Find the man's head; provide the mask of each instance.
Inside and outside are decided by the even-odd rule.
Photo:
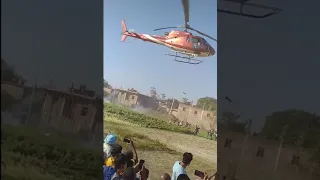
[[[133,159],[133,151],[132,150],[128,150],[122,153],[129,159]]]
[[[169,174],[167,173],[163,173],[161,177],[161,180],[171,180],[171,178]]]
[[[122,174],[124,170],[126,165],[126,159],[124,155],[122,154],[117,154],[115,160],[114,164],[115,168],[117,171],[117,172],[121,174],[121,172]]]
[[[106,144],[113,145],[115,144],[117,139],[116,135],[112,134],[108,134],[105,139],[104,141]]]
[[[118,144],[114,144],[111,149],[111,153],[110,151],[112,157],[115,157],[122,152],[122,146]]]
[[[193,159],[193,155],[191,153],[185,152],[183,155],[183,157],[182,162],[185,167],[190,165],[190,164]]]
[[[180,174],[177,178],[177,180],[190,180],[190,178],[185,174]]]
[[[134,168],[130,167],[128,168],[126,168],[124,172],[122,178],[123,176],[123,180],[135,180],[136,178],[136,174]]]

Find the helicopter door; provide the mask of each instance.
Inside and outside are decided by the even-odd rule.
[[[198,49],[201,48],[201,39],[197,37],[192,37],[192,45],[194,49]]]

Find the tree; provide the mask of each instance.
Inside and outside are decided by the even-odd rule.
[[[17,74],[13,67],[12,67],[8,64],[2,59],[1,60],[1,80],[6,81],[12,82],[14,83],[23,84],[21,85],[25,84],[26,80],[27,79],[25,79],[21,76]]]
[[[233,122],[237,122],[237,121],[240,117],[240,115],[236,113],[232,112],[223,112],[223,116],[222,117],[224,118],[222,118],[224,122],[228,123]]]
[[[152,86],[150,89],[150,96],[154,98],[157,98],[157,93],[156,88]]]
[[[166,99],[166,96],[163,92],[161,95],[161,99],[164,100]]]
[[[184,97],[183,99],[182,97],[182,101],[185,105],[186,104],[189,102],[188,98]]]
[[[262,132],[266,138],[274,140],[279,140],[281,136],[284,125],[289,125],[284,136],[284,143],[300,146],[307,148],[313,148],[317,146],[320,142],[320,116],[301,110],[293,109],[288,110],[280,111],[275,112],[268,116],[267,115],[265,123]]]
[[[247,123],[240,122],[236,121],[240,118],[240,115],[236,113],[232,112],[223,112],[222,118],[223,122],[223,123],[227,125],[228,129],[232,130],[230,131],[245,133],[247,131],[246,127]]]
[[[105,79],[104,82],[104,88],[112,88],[112,87]]]
[[[167,99],[165,101],[165,105],[169,108],[171,108],[172,105],[172,109],[178,109],[179,105],[179,101],[176,99],[174,99],[174,102],[172,98]],[[172,104],[173,102],[173,106]]]
[[[196,106],[200,108],[203,108],[203,106],[205,110],[214,111],[216,111],[217,107],[217,100],[211,97],[205,97],[198,99]]]

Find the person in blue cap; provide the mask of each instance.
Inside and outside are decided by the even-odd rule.
[[[104,140],[103,150],[105,154],[105,159],[109,158],[111,155],[111,150],[113,145],[116,144],[117,139],[116,135],[112,134],[108,134]]]

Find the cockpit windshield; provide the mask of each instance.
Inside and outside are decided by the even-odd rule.
[[[208,46],[209,45],[207,41],[203,38],[202,37],[202,41],[205,46]]]

